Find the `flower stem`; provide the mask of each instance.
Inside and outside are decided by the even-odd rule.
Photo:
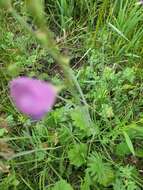
[[[40,29],[37,31],[33,31],[31,28],[19,14],[13,9],[11,9],[11,12],[15,19],[29,32],[33,35],[34,34],[35,36],[41,43],[49,52],[53,57],[59,65],[60,67],[63,71],[65,77],[65,81],[67,86],[70,90],[72,95],[75,99],[76,103],[80,105],[82,108],[82,103],[86,108],[86,117],[90,123],[91,121],[91,120],[89,112],[88,105],[85,98],[81,88],[73,72],[73,71],[69,65],[69,58],[61,54],[56,44],[55,40],[54,40],[51,32],[47,27],[42,25]]]

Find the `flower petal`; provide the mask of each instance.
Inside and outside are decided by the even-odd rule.
[[[10,82],[10,94],[12,98],[13,101],[19,110],[25,114],[33,118],[34,119],[41,119],[47,112],[51,110],[56,100],[57,91],[56,88],[52,84],[39,80],[26,77],[18,77]]]

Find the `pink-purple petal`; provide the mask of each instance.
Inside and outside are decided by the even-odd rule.
[[[23,113],[31,117],[33,118],[31,119],[41,119],[47,112],[51,110],[56,100],[57,91],[55,87],[52,84],[39,80],[26,77],[18,77],[10,82],[10,94],[13,101],[18,109]]]

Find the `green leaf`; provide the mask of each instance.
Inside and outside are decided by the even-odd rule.
[[[131,123],[133,124],[128,125],[126,129],[127,134],[131,137],[129,138],[134,138],[139,137],[137,136],[143,137],[143,129],[142,125],[139,125],[135,123]]]
[[[102,110],[101,115],[105,118],[112,118],[114,115],[112,107],[107,104],[102,104]]]
[[[136,151],[136,156],[142,158],[143,158],[143,149],[142,148],[138,148]]]
[[[91,180],[88,172],[86,172],[86,175],[85,175],[83,183],[82,182],[80,190],[90,190]]]
[[[0,128],[0,137],[3,137],[6,132],[7,134],[7,130],[4,128]]]
[[[73,190],[72,186],[69,184],[64,180],[59,180],[61,181],[58,181],[52,189],[53,190]]]
[[[135,156],[135,153],[133,145],[131,140],[127,133],[124,131],[123,133],[127,144],[132,154]]]
[[[114,173],[113,169],[109,166],[107,166],[104,168],[104,172],[102,177],[98,179],[98,182],[102,185],[106,187],[110,185],[111,185],[111,184],[113,181],[115,176]]]
[[[124,35],[122,31],[121,31],[112,24],[110,23],[107,24],[114,30],[112,31],[115,31],[117,33],[123,38],[127,41],[129,41],[129,39]]]
[[[112,80],[113,79],[115,74],[114,73],[114,72],[111,68],[106,66],[104,69],[103,73],[103,77],[107,80]]]
[[[14,77],[18,76],[22,68],[22,67],[19,63],[19,65],[16,63],[12,63],[14,64],[10,64],[7,69],[7,73],[12,77]]]
[[[127,80],[132,83],[133,82],[135,78],[134,69],[132,68],[127,67],[123,72],[123,77],[126,81]]]
[[[103,162],[102,157],[101,155],[95,152],[95,153],[92,154],[89,158],[88,166],[88,170],[90,174],[95,181],[96,182],[106,187],[110,185],[113,181],[115,177],[114,171],[110,165],[109,163],[105,162]]]
[[[121,178],[117,179],[116,179],[115,183],[113,185],[113,190],[126,190],[126,188],[122,181],[122,180],[119,179]]]
[[[115,154],[118,156],[124,156],[130,154],[131,151],[130,150],[126,142],[121,142],[120,144],[116,145]]]
[[[86,108],[82,107],[83,108],[79,107],[75,109],[71,112],[71,117],[74,123],[75,127],[76,127],[82,131],[84,136],[90,136],[91,134],[91,132],[88,119],[86,116],[87,115],[85,111]]]
[[[0,0],[0,8],[9,9],[11,8],[11,0]]]
[[[72,164],[78,167],[79,167],[85,163],[86,162],[87,152],[87,145],[82,143],[80,144],[75,144],[68,152],[68,156],[71,163]]]

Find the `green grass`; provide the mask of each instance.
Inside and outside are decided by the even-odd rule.
[[[19,112],[12,103],[9,96],[9,89],[8,84],[11,79],[20,75],[24,75],[52,82],[58,86],[63,86],[63,74],[53,57],[40,44],[12,15],[5,10],[0,10],[0,126],[0,190],[96,190],[143,190],[142,164],[143,150],[143,96],[142,98],[143,86],[142,84],[143,78],[142,56],[143,52],[143,6],[136,6],[136,1],[122,0],[111,1],[107,0],[102,1],[86,0],[47,0],[45,7],[45,17],[47,24],[52,31],[62,53],[70,57],[70,64],[87,101],[92,122],[90,127],[85,112],[85,107],[82,108],[74,102],[74,98],[65,87],[60,94],[57,102],[53,109],[42,121],[34,122]],[[13,1],[13,6],[22,17],[28,22],[30,26],[34,27],[33,21],[30,16],[26,13],[23,1]]]

